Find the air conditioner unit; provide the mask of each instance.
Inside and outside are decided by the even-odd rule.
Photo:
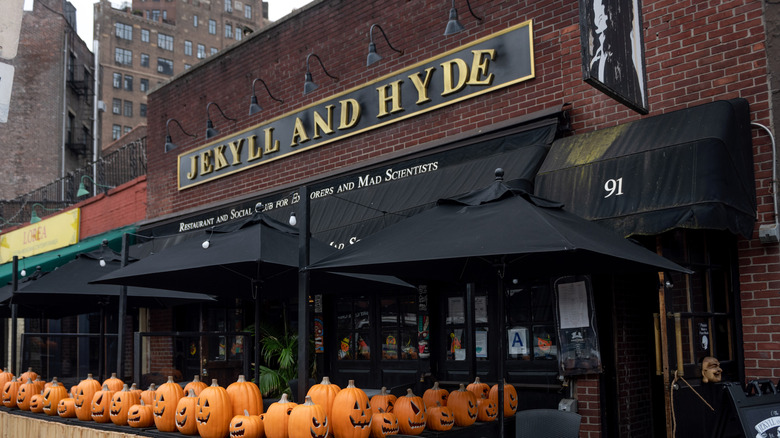
[[[106,105],[104,101],[100,100],[98,102],[98,110],[105,112],[106,110]]]

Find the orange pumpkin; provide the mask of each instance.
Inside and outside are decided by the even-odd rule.
[[[45,389],[43,395],[43,412],[51,416],[58,415],[58,405],[61,399],[68,398],[68,390],[54,378],[51,386]]]
[[[287,394],[283,393],[279,401],[273,403],[269,406],[268,410],[264,416],[264,422],[266,437],[269,438],[288,438],[288,423],[290,413],[297,404],[288,400]]]
[[[65,397],[67,398],[60,399],[57,405],[57,415],[63,418],[72,418],[76,417],[75,406],[75,399],[69,397]]]
[[[117,378],[116,373],[112,373],[110,377],[103,382],[103,386],[107,385],[109,390],[113,392],[121,391],[124,387],[124,383],[121,379]]]
[[[475,423],[477,418],[477,402],[476,397],[473,392],[467,390],[461,383],[459,389],[451,392],[448,398],[448,407],[450,407],[455,417],[455,425],[460,427],[469,426]]]
[[[154,421],[153,416],[152,407],[145,404],[143,400],[138,404],[131,406],[128,411],[127,422],[129,426],[136,428],[143,428],[152,426]]]
[[[0,392],[4,388],[6,383],[12,380],[14,376],[11,372],[6,371],[2,371],[2,369],[0,369]]]
[[[167,382],[162,385],[157,389],[153,406],[154,423],[157,429],[162,432],[172,432],[176,431],[175,420],[175,413],[178,402],[184,395],[183,389],[179,384],[175,383],[172,376],[169,376]]]
[[[174,418],[177,430],[184,435],[194,435],[198,433],[196,418],[196,411],[197,397],[193,388],[190,388],[187,396],[180,399],[177,404],[175,416]]]
[[[385,411],[381,408],[375,408],[372,406],[373,411],[370,436],[372,438],[384,438],[388,436],[398,434],[400,430],[397,417],[394,413]]]
[[[112,397],[116,391],[110,389],[107,383],[104,383],[101,390],[96,392],[93,397],[90,407],[92,420],[99,423],[106,423],[111,422],[110,411]]]
[[[333,401],[341,389],[338,385],[331,383],[328,376],[324,376],[322,380],[319,384],[312,385],[309,389],[307,395],[312,398],[313,403],[323,406],[329,419],[332,418]],[[333,431],[332,424],[330,428],[331,430],[330,435],[333,436],[332,429]]]
[[[466,388],[469,391],[473,392],[475,394],[477,401],[483,397],[488,397],[490,388],[488,384],[481,382],[479,377],[476,377],[474,382],[469,384]]]
[[[203,390],[198,397],[196,405],[196,416],[198,432],[202,438],[222,438],[228,434],[230,422],[232,418],[232,410],[229,396],[226,390],[218,385],[217,380],[213,378],[212,385]]]
[[[131,392],[125,383],[122,390],[115,392],[111,398],[109,413],[110,420],[116,425],[123,426],[128,425],[127,420],[128,414],[130,409],[133,405],[140,404],[140,395],[132,391]]]
[[[427,409],[428,416],[426,420],[426,427],[431,430],[438,431],[446,431],[451,430],[455,423],[453,411],[447,406],[443,406],[439,401],[437,405]]]
[[[439,387],[439,382],[437,381],[433,383],[433,387],[426,390],[423,395],[423,400],[427,408],[429,409],[437,406],[437,403],[443,406],[447,406],[447,400],[450,392],[445,389]]]
[[[397,397],[387,392],[386,387],[382,387],[379,394],[374,395],[370,400],[370,404],[373,410],[376,411],[380,409],[385,412],[393,412],[395,402],[396,404]]]
[[[35,392],[36,394],[40,394],[45,388],[46,386],[46,382],[39,377],[37,379],[33,380],[33,384],[35,384],[36,391]]]
[[[35,372],[33,371],[32,367],[28,367],[28,369],[26,372],[22,373],[19,379],[20,381],[25,382],[29,379],[33,381],[37,379],[40,376]]]
[[[140,399],[147,405],[151,407],[153,405],[156,395],[156,387],[154,383],[151,383],[148,389],[141,392]]]
[[[231,401],[232,409],[232,416],[241,415],[245,410],[251,415],[259,415],[263,413],[263,402],[261,393],[257,385],[250,381],[246,381],[244,375],[239,375],[237,381],[229,385],[226,389]]]
[[[407,435],[418,435],[422,433],[426,425],[426,408],[422,398],[413,394],[412,389],[409,388],[406,395],[399,398],[396,403],[394,412],[398,420],[400,433]]]
[[[23,383],[14,377],[11,381],[7,382],[3,388],[2,393],[2,402],[4,406],[9,408],[13,408],[17,407],[18,393],[19,389]]]
[[[43,412],[43,394],[39,393],[33,395],[31,398],[30,405],[30,411],[35,413],[39,413]]]
[[[229,427],[229,437],[258,438],[264,437],[264,425],[262,417],[259,415],[251,415],[245,409],[244,414],[234,416],[231,421]]]
[[[332,415],[330,421],[335,437],[365,438],[369,436],[371,421],[373,414],[368,397],[364,391],[354,385],[354,380],[350,380],[347,386],[338,393],[333,401]]]
[[[518,405],[518,395],[514,386],[507,384],[505,378],[503,383],[504,387],[504,417],[511,417],[515,415]],[[489,395],[490,399],[498,406],[498,383],[491,388]]]
[[[304,403],[298,405],[291,411],[288,423],[288,434],[289,438],[327,438],[329,431],[329,425],[327,415],[323,406],[313,403],[311,397],[307,395]]]
[[[77,392],[78,386],[78,384],[76,384],[71,387],[69,391],[69,397],[75,399],[75,396]]]
[[[28,377],[26,381],[20,385],[17,394],[17,407],[22,410],[30,410],[30,403],[32,395],[37,394],[36,387],[32,380]]]
[[[184,390],[184,394],[188,394],[190,389],[194,390],[195,396],[198,396],[202,390],[209,386],[204,382],[200,381],[199,375],[194,375],[193,380],[185,385]]]
[[[489,397],[483,397],[477,401],[477,420],[481,422],[490,422],[496,420],[498,414],[498,410],[497,406]]]
[[[76,415],[80,421],[91,421],[91,403],[95,393],[101,390],[101,386],[99,382],[92,378],[92,374],[88,374],[87,378],[81,381],[77,386],[75,397],[74,396]]]

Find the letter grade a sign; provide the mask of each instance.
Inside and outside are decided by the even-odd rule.
[[[182,190],[241,171],[409,118],[534,78],[533,40],[532,21],[522,23],[357,87],[252,127],[178,155],[178,189]]]

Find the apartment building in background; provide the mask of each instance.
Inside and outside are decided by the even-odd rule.
[[[94,7],[94,35],[98,42],[98,53],[100,65],[100,143],[103,154],[133,139],[128,137],[121,142],[115,141],[146,123],[148,92],[205,59],[242,40],[268,23],[268,3],[258,0],[136,0],[117,8],[108,0],[100,0]]]

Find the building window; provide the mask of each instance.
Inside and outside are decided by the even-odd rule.
[[[142,67],[149,67],[150,60],[150,56],[148,54],[142,53],[140,56],[140,63]]]
[[[198,44],[197,47],[197,57],[198,59],[202,59],[205,58],[206,54],[205,53],[205,46],[201,44]]]
[[[114,98],[112,101],[112,113],[116,115],[122,114],[121,113],[121,99]]]
[[[233,11],[232,0],[225,0],[225,11],[227,12],[231,12]]]
[[[444,306],[444,322],[440,336],[446,353],[446,361],[465,361],[471,352],[467,354],[464,336],[465,332],[465,301],[462,294],[454,293],[446,297],[447,302]],[[482,347],[477,354],[477,361],[488,361],[489,341],[488,331],[487,296],[484,292],[474,297],[475,319],[475,336],[477,347]]]
[[[159,21],[160,17],[160,10],[152,10],[151,19],[151,20],[155,21]]]
[[[148,79],[146,79],[142,78],[141,80],[140,78],[140,91],[145,92],[149,91],[149,83]]]
[[[193,27],[198,27],[198,15],[194,15],[193,18]]]
[[[225,24],[225,37],[227,38],[231,38],[233,37],[232,26],[229,24]]]
[[[168,59],[162,58],[158,58],[157,69],[158,73],[169,75],[173,75],[173,61]]]
[[[118,22],[115,25],[115,34],[117,38],[128,40],[132,40],[132,27],[133,26]]]
[[[113,73],[113,88],[117,88],[117,89],[122,87],[122,75],[119,73]]]
[[[120,138],[121,134],[121,126],[116,124],[112,126],[112,140],[117,140]]]
[[[244,12],[245,18],[250,19],[252,18],[252,9],[251,5],[245,5],[244,8]]]
[[[158,33],[158,41],[157,43],[158,47],[164,50],[173,51],[173,45],[174,41],[173,36],[168,35],[160,33]]]
[[[191,65],[189,64],[185,64],[184,67],[185,70],[189,70],[191,67]]]
[[[167,19],[167,10],[163,10],[162,13],[163,22],[164,21],[168,20]]]
[[[210,50],[210,54],[213,55],[217,54],[218,53],[218,49],[214,47],[213,46]]]
[[[133,103],[130,101],[124,101],[124,116],[128,117],[132,117],[133,115]]]
[[[129,91],[133,91],[133,76],[131,75],[125,75],[125,90]]]
[[[119,48],[115,48],[115,61],[117,64],[131,66],[132,64],[132,51],[130,50]]]
[[[145,104],[141,103],[139,106],[139,115],[142,117],[146,117],[147,115],[147,104]]]
[[[367,361],[371,359],[371,348],[373,343],[371,339],[370,328],[370,303],[368,299],[362,298],[343,298],[338,300],[336,304],[337,332],[336,334],[341,344],[337,355],[338,360],[365,360]]]
[[[381,322],[381,340],[382,344],[381,353],[382,360],[418,360],[418,306],[416,298],[412,295],[405,296],[383,297],[380,302]]]
[[[192,43],[191,41],[185,41],[184,44],[184,52],[186,56],[192,56],[193,52],[193,48]]]
[[[238,28],[237,28],[235,33],[235,37],[236,41],[241,41],[242,39],[243,34],[241,30]]]
[[[209,34],[216,35],[216,21],[212,19],[210,19],[209,22]]]
[[[555,334],[554,309],[554,295],[548,282],[544,281],[535,281],[531,282],[519,282],[506,291],[505,310],[505,333],[510,334],[506,360],[524,361],[539,367],[554,367],[557,363],[558,346]],[[487,298],[477,297],[478,301]],[[482,310],[481,304],[478,308]]]
[[[124,134],[130,133],[129,132],[133,129],[130,126],[125,126],[124,129]]]
[[[147,42],[147,44],[150,40],[150,31],[147,29],[141,29],[141,41],[143,42]]]

